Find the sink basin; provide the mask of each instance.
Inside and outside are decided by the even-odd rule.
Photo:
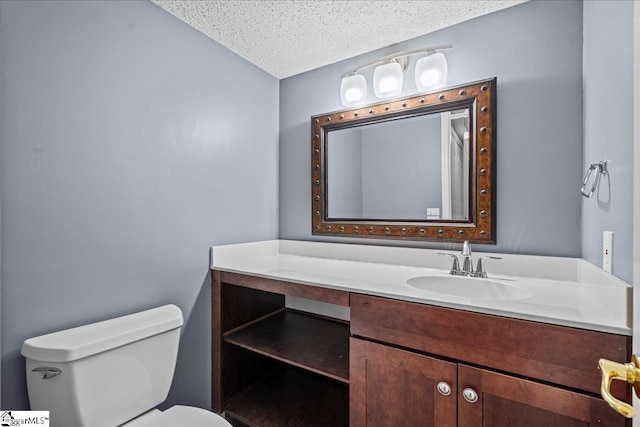
[[[450,275],[452,276],[425,276],[415,277],[407,280],[407,284],[418,289],[451,296],[485,300],[514,300],[523,299],[533,296],[530,291],[517,285],[496,281],[489,279]]]

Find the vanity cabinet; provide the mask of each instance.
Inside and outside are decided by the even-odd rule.
[[[431,426],[456,427],[456,418],[457,404],[456,400],[457,364],[446,361],[354,338],[350,339],[351,365],[351,388],[350,427],[427,427]],[[437,391],[439,383],[443,387],[449,387],[442,392]]]
[[[627,426],[629,421],[616,413],[598,396],[600,379],[597,362],[600,357],[613,357],[617,360],[625,360],[630,350],[628,337],[418,304],[361,295],[351,295],[351,427],[420,426],[490,426],[494,427],[581,426]],[[628,390],[623,386],[615,392],[623,400],[629,400]],[[395,378],[400,380],[391,388]]]
[[[214,270],[212,274],[212,406],[215,412],[224,413],[227,419],[234,427],[349,427],[349,322],[286,309],[285,297],[289,295],[346,306],[350,303],[348,292]]]
[[[223,414],[234,427],[455,427],[506,427],[629,426],[630,422],[613,411],[599,396],[600,378],[597,363],[600,357],[623,363],[631,356],[631,337],[410,302],[236,273],[212,270],[212,408]],[[286,308],[286,295],[350,307],[351,321],[347,322]],[[615,381],[611,391],[619,400],[630,401],[630,392],[623,382]]]
[[[350,427],[394,427],[400,425],[407,427],[508,427],[521,426],[525,427],[624,426],[626,421],[610,409],[601,399],[584,394],[474,367],[455,363],[368,341],[351,338],[351,400]]]

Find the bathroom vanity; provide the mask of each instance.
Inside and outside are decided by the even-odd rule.
[[[629,426],[627,420],[613,411],[599,396],[601,376],[597,366],[599,357],[623,363],[630,357],[631,342],[628,313],[629,286],[581,260],[504,255],[504,259],[488,266],[490,279],[527,291],[510,299],[510,294],[469,298],[410,286],[411,278],[426,277],[435,283],[447,276],[448,259],[429,250],[305,242],[275,241],[212,247],[212,409],[224,413],[233,426],[371,426]],[[617,381],[612,391],[617,398],[628,402],[631,396],[624,385]]]

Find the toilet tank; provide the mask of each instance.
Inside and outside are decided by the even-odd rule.
[[[21,354],[27,358],[26,369],[28,391],[31,409],[50,411],[51,427],[116,427],[158,405],[166,399],[173,377],[177,356],[180,331],[183,322],[182,311],[176,305],[167,305],[142,312],[28,339],[23,343]]]

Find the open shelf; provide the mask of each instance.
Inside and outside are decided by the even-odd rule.
[[[257,322],[227,333],[224,337],[225,342],[230,343],[291,365],[296,366],[347,384],[349,380],[349,324],[289,310],[282,310]]]
[[[266,427],[349,427],[349,389],[346,385],[289,367],[284,367],[269,374],[226,402],[225,411],[227,419],[235,426]]]

